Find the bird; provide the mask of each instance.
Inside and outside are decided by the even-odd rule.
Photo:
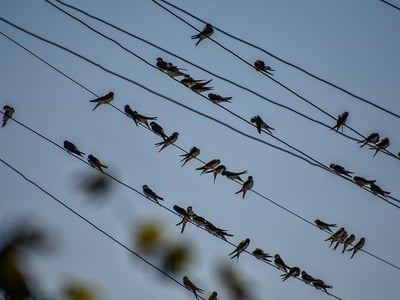
[[[220,162],[220,160],[218,159],[213,159],[211,160],[202,166],[195,169],[198,170],[202,170],[201,175],[208,171],[209,170],[213,170]]]
[[[333,246],[332,245],[337,239],[345,230],[344,227],[342,227],[340,228],[328,238],[324,240],[327,241],[331,241],[331,243],[329,247]]]
[[[333,250],[336,250],[339,245],[344,243],[348,236],[348,234],[346,230],[344,230],[335,240],[336,242],[335,247],[334,245]]]
[[[347,247],[354,242],[355,238],[355,236],[356,235],[352,234],[348,236],[343,243],[343,247],[342,252],[343,253],[345,252]]]
[[[178,132],[175,132],[173,133],[163,141],[158,143],[155,143],[156,146],[162,146],[158,152],[160,152],[165,148],[170,145],[174,144],[178,138],[179,134]]]
[[[322,230],[326,230],[332,233],[332,231],[330,227],[337,227],[337,225],[335,224],[329,224],[318,219],[317,218],[314,222],[318,228]]]
[[[163,198],[159,196],[152,190],[146,185],[143,185],[142,188],[143,193],[146,198],[149,199],[153,200],[158,204],[159,204],[158,200],[164,200]]]
[[[302,272],[301,270],[301,279],[307,284],[311,284],[314,280],[315,282],[315,278],[307,273],[307,272],[303,270]]]
[[[2,126],[0,127],[5,127],[5,126],[10,118],[12,118],[13,114],[14,114],[15,110],[14,108],[8,105],[4,105],[6,106],[3,106],[4,111],[2,121]]]
[[[246,174],[247,172],[247,170],[245,170],[241,172],[235,172],[227,171],[227,170],[222,172],[222,175],[227,177],[228,178],[232,180],[238,180],[242,182],[244,181],[240,178],[240,175]]]
[[[345,126],[349,113],[346,111],[338,115],[336,122],[336,123],[333,127],[329,128],[332,130],[336,130],[337,133],[340,128],[341,128],[343,133],[343,127]]]
[[[194,84],[189,88],[194,92],[195,92],[199,94],[203,92],[208,91],[213,89],[214,88],[205,86],[213,80],[209,80],[205,82],[199,82]]]
[[[256,60],[253,65],[257,71],[263,72],[269,75],[274,75],[270,72],[276,71],[270,67],[271,66],[265,65],[265,62],[261,60]]]
[[[274,263],[276,267],[280,270],[284,271],[285,272],[286,272],[291,268],[287,265],[286,265],[282,258],[281,258],[279,254],[275,254],[274,257]]]
[[[110,92],[106,94],[95,99],[89,101],[97,104],[95,106],[92,110],[93,111],[99,106],[103,104],[109,104],[114,98],[114,92]]]
[[[258,133],[261,134],[263,128],[264,129],[268,132],[268,133],[272,135],[271,129],[272,130],[274,130],[275,129],[271,127],[265,123],[259,115],[256,115],[249,120],[256,125]]]
[[[164,139],[162,140],[166,140],[168,137],[165,133],[163,128],[157,123],[155,121],[151,121],[150,124],[150,126],[153,132],[157,135],[161,136]]]
[[[190,152],[181,155],[179,156],[183,157],[180,162],[184,161],[182,162],[184,163],[180,166],[182,167],[190,160],[196,158],[200,153],[200,149],[195,146],[194,146],[188,151]]]
[[[211,24],[207,23],[201,32],[197,34],[191,36],[191,39],[197,39],[197,41],[195,45],[196,46],[203,40],[211,37],[211,36],[214,32],[213,26]]]
[[[190,291],[194,293],[196,299],[198,299],[198,293],[202,294],[204,291],[204,290],[199,288],[193,283],[192,283],[188,277],[189,276],[184,276],[183,279],[183,283],[186,288]]]
[[[252,188],[254,184],[253,178],[252,176],[248,176],[248,178],[242,185],[241,189],[234,193],[237,194],[241,192],[242,192],[242,199],[244,199],[246,192]]]
[[[352,176],[349,174],[353,174],[353,172],[346,170],[344,167],[337,164],[331,163],[329,166],[335,173],[339,175],[339,174],[344,175],[350,177]]]
[[[352,259],[355,254],[360,250],[362,249],[365,244],[365,237],[361,237],[359,241],[351,248],[346,251],[351,251],[353,252],[350,258]]]
[[[212,81],[212,80],[207,81],[205,80],[197,80],[191,77],[190,75],[186,74],[183,79],[180,80],[181,83],[187,87],[190,88],[194,85],[197,84],[201,85],[201,84],[205,85]]]
[[[370,149],[374,149],[376,150],[373,156],[374,158],[378,152],[386,149],[390,146],[390,142],[389,138],[385,137],[378,141],[374,146],[370,147]]]
[[[79,156],[83,157],[85,153],[81,152],[77,147],[76,145],[71,142],[67,140],[65,140],[63,144],[64,148],[69,152],[67,153],[73,153]]]
[[[380,138],[379,134],[375,132],[370,134],[367,137],[357,143],[361,143],[360,148],[361,148],[367,144],[374,144],[378,142]]]
[[[281,274],[282,280],[283,281],[284,281],[291,277],[298,277],[300,274],[300,268],[295,266],[296,267],[293,267],[289,268],[288,272],[286,272],[283,274]]]
[[[382,190],[379,186],[374,183],[370,184],[370,191],[375,195],[380,195],[384,197],[385,197],[390,194],[390,192]]]
[[[209,296],[208,300],[217,300],[217,297],[218,295],[216,291],[213,291],[211,295]]]
[[[199,226],[200,227],[201,227],[205,228],[210,222],[203,217],[200,216],[196,214],[193,214],[192,217],[193,222]]]
[[[258,259],[259,259],[263,261],[270,262],[272,261],[268,258],[272,258],[272,256],[264,251],[263,249],[259,248],[255,248],[252,252],[253,255]]]
[[[368,180],[360,176],[354,176],[353,179],[354,182],[361,187],[363,186],[372,184],[376,182],[376,180]]]
[[[323,290],[327,293],[328,293],[327,291],[328,287],[330,289],[333,287],[324,283],[326,282],[322,281],[324,280],[318,279],[314,279],[316,280],[312,281],[312,285],[317,289],[319,289]]]
[[[156,66],[162,71],[172,77],[186,76],[188,75],[182,72],[183,71],[185,71],[185,69],[178,68],[178,67],[169,62],[164,61],[161,57],[158,57],[156,60]]]
[[[218,94],[210,93],[208,95],[208,99],[215,104],[218,104],[226,102],[231,102],[232,97],[226,96],[228,97],[224,97]]]
[[[100,170],[103,174],[104,172],[102,168],[108,168],[108,167],[100,162],[100,160],[91,154],[89,154],[87,158],[89,164],[94,168]]]
[[[213,181],[215,185],[216,178],[218,174],[222,174],[222,172],[226,171],[226,167],[224,165],[220,165],[216,167],[212,170],[209,170],[204,173],[209,173],[213,172],[214,176],[214,181]]]
[[[207,231],[213,235],[222,239],[226,241],[227,241],[226,237],[228,236],[231,237],[234,235],[227,233],[227,230],[219,228],[214,225],[210,222],[206,222],[205,226],[204,227]]]
[[[192,211],[192,207],[190,205],[186,210],[181,207],[177,205],[174,205],[173,208],[176,212],[182,216],[182,220],[178,223],[175,225],[178,226],[182,224],[181,233],[182,234],[183,234],[185,227],[187,223],[191,218]]]
[[[237,258],[237,260],[238,260],[241,253],[246,250],[250,243],[250,239],[249,238],[245,238],[247,239],[241,241],[237,246],[235,249],[235,250],[228,254],[228,256],[233,255],[229,258],[234,259],[232,258]]]
[[[124,110],[126,115],[130,118],[132,118],[136,125],[142,124],[145,125],[150,129],[150,127],[148,123],[148,121],[155,120],[157,120],[157,117],[148,117],[140,114],[136,111],[133,111],[130,107],[129,105],[125,105]]]

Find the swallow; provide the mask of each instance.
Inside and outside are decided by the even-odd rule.
[[[250,243],[250,239],[249,238],[245,238],[247,239],[241,241],[237,246],[235,249],[235,250],[228,254],[228,256],[232,255],[231,258],[232,259],[236,257],[237,259],[238,260],[241,253],[246,250]]]
[[[380,137],[379,134],[374,132],[374,133],[369,134],[366,138],[358,142],[359,143],[361,143],[360,148],[361,148],[367,144],[375,144],[379,141]]]
[[[186,210],[181,207],[177,206],[179,205],[174,205],[173,209],[179,214],[182,216],[182,220],[178,223],[175,225],[178,226],[182,224],[181,233],[182,234],[183,234],[185,227],[187,223],[191,218],[192,211],[192,207],[190,205]]]
[[[180,162],[184,161],[182,162],[184,163],[180,166],[182,167],[190,160],[196,158],[200,153],[200,149],[195,146],[188,151],[190,152],[181,155],[179,156],[183,157]]]
[[[337,133],[340,128],[341,128],[343,133],[343,127],[345,126],[349,113],[346,111],[338,115],[336,122],[336,123],[333,127],[329,128],[332,130],[336,130]]]
[[[159,196],[146,185],[143,185],[142,188],[144,196],[148,199],[150,199],[154,201],[158,204],[159,204],[158,200],[164,200],[163,198]]]
[[[318,228],[322,230],[326,230],[332,233],[332,231],[330,227],[335,227],[338,225],[334,224],[329,224],[318,219],[317,218],[314,222]]]
[[[220,165],[216,167],[212,170],[209,170],[204,173],[209,173],[213,172],[214,177],[214,181],[213,181],[215,185],[216,178],[218,174],[222,174],[222,172],[226,171],[226,167],[224,165]]]
[[[204,218],[198,215],[194,214],[193,213],[192,219],[194,223],[201,227],[206,227],[210,222],[208,221]]]
[[[202,170],[201,175],[208,171],[209,170],[213,170],[220,162],[220,160],[218,159],[213,159],[202,166],[195,169],[198,170]]]
[[[307,284],[311,284],[314,280],[315,282],[315,278],[307,273],[307,272],[303,270],[301,273],[301,279]]]
[[[300,268],[295,266],[296,267],[293,267],[289,268],[288,272],[286,272],[283,274],[281,274],[282,280],[283,281],[284,281],[291,277],[298,277],[300,274]]]
[[[84,153],[79,150],[76,145],[71,142],[67,140],[65,140],[63,144],[64,148],[69,152],[67,153],[73,153],[79,156],[83,157]]]
[[[340,228],[328,238],[324,240],[327,241],[331,241],[329,248],[330,247],[331,247],[334,242],[337,241],[338,238],[342,235],[345,230],[344,227],[342,227]]]
[[[339,245],[344,243],[348,236],[348,234],[346,230],[345,230],[335,239],[336,241],[336,243],[334,247],[333,246],[333,250],[336,250]]]
[[[346,170],[344,167],[337,164],[331,163],[329,166],[335,173],[339,175],[339,174],[344,175],[350,177],[352,176],[349,174],[353,174],[353,172]]]
[[[209,222],[208,221],[205,225],[205,229],[210,233],[215,236],[220,238],[226,241],[227,241],[226,236],[231,237],[234,235],[227,233],[227,230],[216,227],[216,226]]]
[[[104,172],[102,168],[108,168],[108,167],[100,162],[100,160],[91,154],[89,154],[87,158],[88,163],[94,168],[100,170],[103,174]]]
[[[213,291],[211,295],[209,296],[208,300],[217,300],[217,297],[218,295],[216,291]]]
[[[130,118],[132,118],[136,125],[142,124],[145,125],[150,129],[150,127],[148,123],[148,121],[157,120],[157,117],[150,117],[139,114],[136,110],[134,111],[133,112],[129,105],[125,105],[124,110],[126,115]]]
[[[4,111],[2,121],[2,126],[0,127],[5,127],[5,126],[10,118],[12,118],[13,114],[14,114],[15,110],[14,108],[8,105],[6,105],[3,107]]]
[[[314,279],[316,280],[312,281],[312,285],[317,289],[323,290],[327,293],[328,293],[327,289],[329,288],[330,290],[332,287],[332,286],[325,284],[323,280],[319,279]]]
[[[185,69],[178,68],[178,67],[169,62],[166,62],[160,57],[157,58],[156,66],[162,71],[172,77],[186,76],[188,75],[182,72],[183,71],[185,71]]]
[[[354,242],[355,238],[355,236],[356,235],[352,234],[348,236],[345,240],[343,244],[342,254],[343,253],[345,252],[347,247]]]
[[[362,249],[365,243],[365,239],[363,236],[353,247],[347,250],[348,251],[353,251],[352,255],[351,256],[352,259],[353,257],[358,251]]]
[[[110,92],[106,94],[95,99],[89,101],[97,104],[95,106],[92,110],[93,111],[99,106],[103,104],[108,104],[112,101],[114,97],[114,93],[112,92]]]
[[[264,251],[263,249],[257,248],[255,249],[254,249],[252,253],[257,259],[268,262],[270,262],[272,261],[268,258],[272,258],[272,256]]]
[[[194,293],[196,299],[198,299],[198,293],[202,294],[204,291],[204,290],[199,288],[189,280],[188,276],[184,276],[183,279],[183,283],[186,288],[190,291]]]
[[[248,179],[242,184],[242,188],[236,192],[234,193],[237,194],[243,191],[242,198],[243,199],[244,199],[246,192],[252,188],[254,184],[253,178],[252,176],[248,176]]]
[[[190,89],[194,92],[199,94],[213,89],[213,87],[207,87],[206,85],[213,80],[207,80],[209,81],[197,83],[191,86]]]
[[[162,146],[158,152],[160,152],[165,148],[170,145],[174,144],[177,141],[179,134],[178,132],[174,132],[171,136],[167,137],[164,141],[157,143],[154,144],[157,146]]]
[[[265,65],[264,61],[260,60],[256,60],[253,65],[254,65],[255,69],[260,72],[265,73],[269,75],[273,75],[272,72],[276,71],[270,67],[271,66]]]
[[[240,177],[240,175],[246,174],[247,172],[247,170],[240,172],[235,172],[227,171],[227,170],[222,172],[222,175],[227,177],[228,178],[232,180],[239,180],[240,182],[244,182],[243,181]]]
[[[361,187],[363,186],[372,184],[376,182],[376,180],[368,180],[362,177],[358,176],[354,176],[353,179],[353,180],[357,185]]]
[[[287,273],[290,268],[290,267],[286,265],[282,258],[281,258],[279,254],[275,254],[274,257],[274,263],[276,267],[280,270],[281,270]]]
[[[379,151],[387,149],[390,145],[390,141],[389,138],[385,137],[378,141],[374,146],[370,147],[370,149],[374,149],[376,150],[373,156],[374,158],[376,155]]]
[[[183,79],[180,80],[181,83],[187,87],[190,88],[194,85],[197,84],[201,85],[201,84],[205,85],[212,81],[212,80],[207,81],[205,80],[197,80],[193,78],[189,75],[187,75],[189,74],[185,75]]]
[[[268,133],[272,135],[271,129],[272,130],[274,130],[275,129],[271,127],[265,123],[259,115],[256,115],[249,120],[256,125],[258,133],[261,134],[263,128],[264,129],[268,132]]]
[[[382,190],[379,186],[374,183],[370,184],[370,191],[375,195],[380,195],[384,197],[385,197],[390,194],[390,192]]]
[[[196,46],[203,40],[211,37],[211,36],[214,32],[213,26],[210,24],[206,24],[202,31],[199,33],[191,36],[191,39],[197,39],[197,41],[195,45]]]
[[[150,126],[153,132],[157,135],[162,137],[164,141],[165,140],[169,137],[165,134],[165,133],[163,128],[157,123],[155,121],[151,121],[150,124]]]
[[[233,98],[228,96],[227,97],[221,96],[217,94],[211,93],[208,94],[208,99],[215,104],[218,104],[226,102],[231,103],[231,101],[229,101]]]

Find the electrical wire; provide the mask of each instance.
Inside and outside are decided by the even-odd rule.
[[[317,80],[337,89],[346,94],[352,97],[378,109],[399,119],[400,119],[400,115],[393,112],[375,103],[353,93],[344,88],[308,71],[301,67],[297,66],[297,65],[279,57],[276,55],[256,45],[234,35],[229,33],[224,30],[213,25],[214,29],[231,38],[243,43],[260,51],[289,66],[300,71],[309,76]],[[167,1],[163,0],[158,0],[179,11],[191,17],[192,18],[205,24],[208,22],[183,9]],[[384,3],[391,6],[396,9],[400,10],[400,8],[388,2],[383,0],[378,0]],[[156,0],[151,1],[156,2]]]
[[[382,0],[378,0],[381,2],[399,11],[400,11],[400,7],[397,6],[393,4],[388,1]]]

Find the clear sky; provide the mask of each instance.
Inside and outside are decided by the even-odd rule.
[[[0,35],[0,58],[1,106],[8,104],[15,108],[14,118],[61,145],[66,138],[72,141],[87,154],[92,153],[109,166],[108,172],[139,191],[145,183],[163,196],[167,207],[192,205],[195,212],[235,235],[228,240],[236,244],[248,237],[251,241],[248,250],[259,247],[272,254],[279,253],[288,265],[298,267],[334,286],[331,292],[342,299],[398,299],[399,270],[363,252],[350,259],[350,254],[332,250],[324,240],[328,235],[251,192],[244,199],[234,194],[241,186],[219,175],[214,185],[212,174],[199,176],[200,161],[191,161],[181,168],[179,148],[168,147],[159,153],[154,145],[160,138],[134,123],[110,106],[102,105],[93,112],[93,95],[53,70]],[[400,241],[397,231],[400,226],[400,210],[348,181],[267,145],[246,137],[110,74],[82,60],[0,22],[0,31],[16,40],[97,94],[116,93],[112,104],[121,109],[127,104],[145,115],[156,116],[168,135],[175,131],[180,133],[177,144],[188,151],[193,145],[201,149],[199,158],[206,162],[216,157],[232,171],[247,170],[254,178],[254,190],[310,221],[319,218],[345,227],[348,232],[366,238],[365,250],[396,265],[400,265]],[[216,26],[260,47],[399,115],[400,42],[399,38],[400,12],[376,0],[363,1],[271,0],[238,1],[222,0],[187,1],[177,0],[175,4]],[[244,253],[237,263],[227,256],[234,248],[189,223],[183,236],[175,225],[180,219],[121,185],[114,185],[112,191],[103,197],[103,205],[94,205],[78,187],[81,176],[97,172],[10,120],[6,127],[0,129],[0,157],[5,160],[120,241],[131,245],[133,227],[146,220],[156,220],[161,223],[169,241],[189,243],[195,251],[196,257],[182,274],[174,275],[180,282],[184,273],[205,290],[205,298],[216,289],[220,299],[230,299],[216,274],[216,265],[229,263],[253,289],[254,299],[327,299],[331,297],[297,280],[280,281],[280,271]],[[73,279],[97,286],[102,299],[193,299],[192,295],[168,279],[162,280],[157,272],[99,233],[0,163],[0,220],[2,225],[19,218],[28,219],[47,227],[60,245],[54,252],[43,255],[31,254],[29,264],[43,291],[57,298],[63,285]],[[400,199],[399,160],[379,152],[374,158],[372,151],[347,138],[208,74],[174,57],[71,10],[69,11],[154,65],[158,56],[185,69],[196,79],[212,79],[213,93],[234,97],[225,107],[248,120],[258,114],[274,129],[273,134],[326,165],[337,163],[363,177],[376,179],[378,185]],[[197,45],[189,37],[197,32],[148,0],[122,1],[69,1],[67,2],[160,46],[208,70],[247,87],[268,98],[332,126],[334,121],[245,64],[208,39]],[[176,82],[42,1],[4,0],[0,2],[0,16],[20,26],[85,56],[111,70],[259,139],[286,148],[264,132],[260,136],[254,128]],[[273,77],[334,116],[349,111],[348,125],[365,135],[375,131],[391,139],[390,152],[400,152],[398,132],[400,119],[377,109],[305,75],[260,51],[215,32],[213,38],[251,63],[260,58],[275,69]],[[197,28],[202,29],[204,24],[180,14]],[[345,128],[344,133],[356,137],[349,129]],[[157,258],[147,257],[156,264]]]

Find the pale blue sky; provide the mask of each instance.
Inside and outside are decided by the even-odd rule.
[[[2,88],[1,105],[14,105],[16,119],[61,144],[64,139],[72,140],[85,152],[94,154],[107,164],[111,173],[139,190],[146,183],[164,197],[167,207],[192,205],[195,211],[234,234],[230,241],[237,243],[249,236],[251,240],[249,250],[260,247],[273,254],[279,253],[289,265],[296,265],[334,286],[332,293],[344,299],[398,299],[399,271],[361,252],[350,261],[349,255],[331,251],[323,240],[328,236],[250,192],[244,200],[233,193],[241,187],[219,176],[213,185],[211,175],[201,175],[194,169],[201,164],[193,160],[182,169],[179,162],[181,151],[171,146],[159,153],[154,145],[159,139],[110,107],[102,106],[93,112],[90,100],[93,96],[0,36],[0,80]],[[187,150],[195,145],[201,149],[200,158],[205,161],[218,158],[230,169],[237,171],[245,169],[254,177],[254,189],[311,221],[318,218],[336,223],[359,237],[366,236],[366,250],[400,266],[400,243],[396,229],[400,227],[400,211],[354,185],[286,154],[249,139],[104,72],[97,68],[0,22],[0,30],[41,56],[99,95],[115,91],[114,105],[121,109],[126,104],[146,115],[155,115],[168,134],[179,131],[178,145]],[[376,0],[362,1],[227,1],[179,1],[175,4],[219,27],[399,114],[400,68],[399,12]],[[0,217],[2,221],[28,215],[50,228],[60,242],[61,248],[52,255],[32,255],[32,268],[39,276],[43,290],[53,296],[70,277],[99,286],[104,299],[192,299],[192,295],[168,280],[159,282],[159,274],[127,253],[6,168],[0,165]],[[198,258],[186,272],[207,294],[216,289],[223,300],[229,298],[216,278],[213,266],[221,262],[232,263],[227,255],[233,248],[190,224],[182,236],[175,226],[176,217],[123,187],[115,186],[111,200],[101,208],[88,204],[83,193],[76,190],[76,176],[94,171],[10,120],[0,131],[0,156],[109,233],[129,245],[128,225],[146,218],[159,219],[165,227],[171,240],[192,242]],[[68,1],[68,2],[167,49],[199,65],[328,124],[332,121],[209,41],[203,41],[197,48],[189,37],[196,32],[149,1],[98,1]],[[48,39],[70,48],[111,69],[191,107],[221,120],[253,136],[275,144],[273,139],[240,121],[56,10],[44,1],[2,0],[0,4],[0,16]],[[215,78],[211,84],[217,94],[233,96],[232,103],[224,105],[247,119],[258,114],[275,129],[275,135],[327,165],[335,161],[361,176],[376,179],[381,187],[400,197],[398,178],[399,161],[380,153],[374,159],[367,148],[360,149],[356,143]],[[349,125],[365,134],[375,131],[391,139],[390,151],[397,153],[400,149],[397,131],[400,120],[364,104],[295,70],[256,50],[232,40],[218,32],[212,37],[250,62],[260,58],[276,69],[274,78],[287,85],[333,115],[349,110]],[[297,280],[280,281],[280,271],[244,254],[234,266],[253,287],[256,299],[330,299],[327,295]],[[160,56],[186,69],[194,78],[209,79],[210,75],[110,28],[86,18],[87,22],[152,63]],[[200,30],[204,24],[188,19]]]

